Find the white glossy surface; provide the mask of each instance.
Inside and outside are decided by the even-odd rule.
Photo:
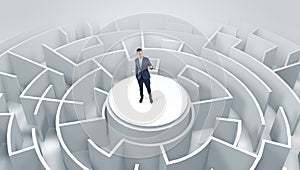
[[[154,102],[152,104],[150,103],[147,91],[144,84],[144,99],[142,103],[139,103],[139,97],[140,99],[138,82],[134,76],[125,79],[121,81],[117,84],[110,90],[109,95],[108,101],[111,108],[115,114],[121,119],[129,123],[140,126],[159,126],[167,124],[173,122],[183,114],[185,110],[188,105],[188,96],[184,88],[175,81],[169,78],[158,75],[151,75],[150,79],[151,83],[152,97]]]

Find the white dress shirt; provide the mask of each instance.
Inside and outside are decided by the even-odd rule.
[[[143,56],[140,58],[139,56],[139,62],[141,68],[142,66],[142,62]]]

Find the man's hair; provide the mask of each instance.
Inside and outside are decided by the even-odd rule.
[[[142,49],[141,48],[137,48],[136,52],[142,51]]]

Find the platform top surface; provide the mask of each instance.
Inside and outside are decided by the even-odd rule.
[[[180,117],[184,112],[188,106],[188,95],[184,88],[178,83],[173,79],[158,75],[151,75],[150,82],[151,90],[153,101],[151,105],[149,98],[146,87],[143,83],[144,99],[142,103],[139,103],[140,96],[139,92],[139,88],[137,80],[135,76],[129,77],[123,80],[118,83],[110,90],[108,98],[108,103],[112,110],[116,116],[124,121],[134,125],[149,127],[161,126],[169,123],[174,121]]]

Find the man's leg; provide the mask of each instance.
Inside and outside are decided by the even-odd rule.
[[[148,94],[151,94],[150,79],[149,77],[149,79],[145,79],[144,82],[147,89]]]
[[[142,78],[137,80],[139,85],[140,94],[140,98],[139,102],[141,103],[143,99],[143,82]]]
[[[146,88],[147,88],[147,93],[148,91],[150,103],[154,103],[153,102],[151,91],[150,82],[150,78],[145,80],[144,80]]]

